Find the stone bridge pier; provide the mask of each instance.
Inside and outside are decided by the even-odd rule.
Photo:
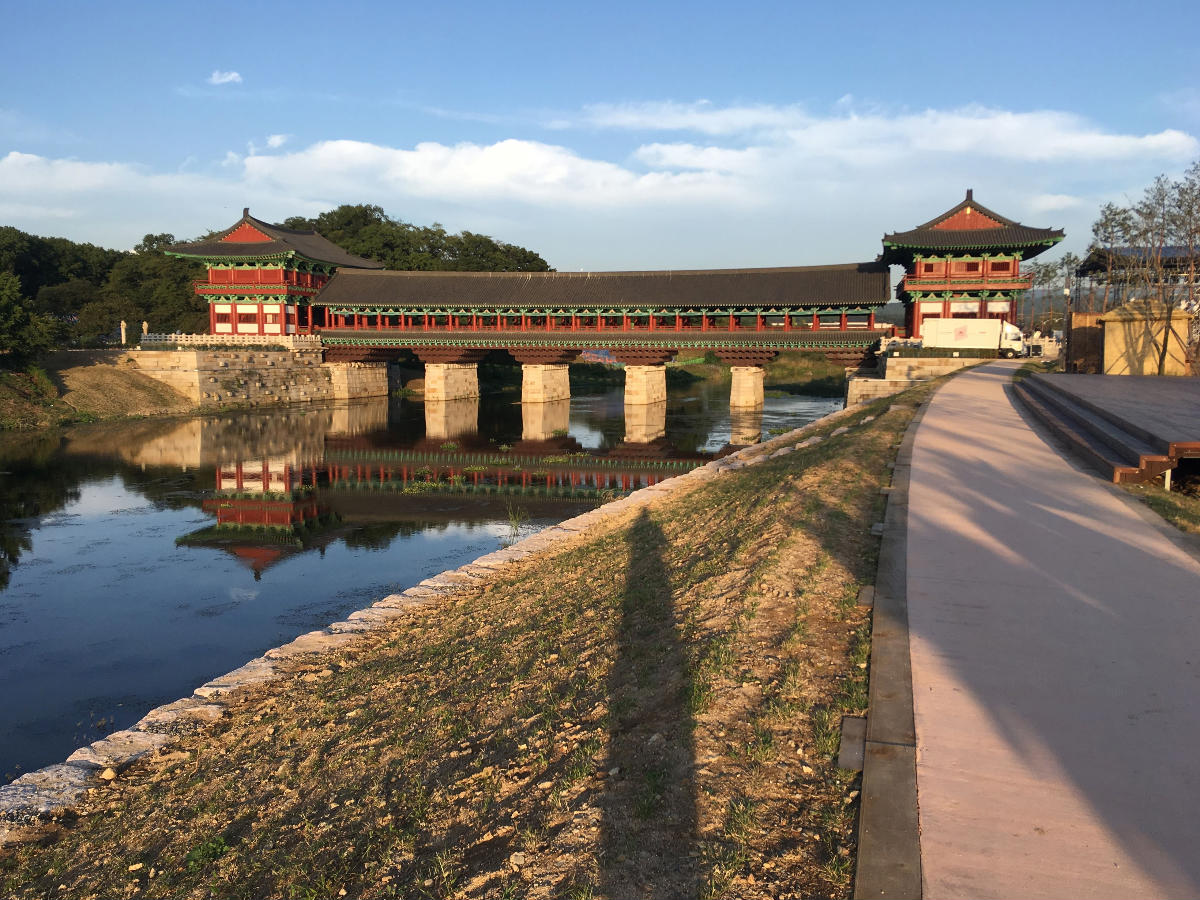
[[[674,349],[636,348],[614,351],[613,356],[624,365],[625,376],[624,403],[626,407],[663,402],[667,399],[665,363],[675,355]]]
[[[548,348],[509,350],[509,352],[522,367],[522,404],[543,403],[570,399],[569,366],[579,355],[579,350]]]
[[[731,349],[718,351],[718,355],[724,362],[730,365],[732,374],[730,404],[731,409],[762,409],[764,402],[764,391],[765,365],[777,355],[777,351],[754,349]]]
[[[418,348],[415,352],[425,367],[425,401],[443,401],[476,398],[480,396],[477,365],[487,351],[482,349],[467,349],[446,347]]]
[[[425,366],[425,396],[427,403],[478,398],[480,394],[477,366],[487,349],[436,346],[416,348],[415,353]],[[522,368],[522,405],[557,403],[570,400],[569,365],[579,356],[580,350],[547,347],[513,349],[509,351]],[[675,348],[652,347],[617,348],[613,353],[614,358],[625,366],[624,403],[627,409],[666,402],[666,364],[676,353]],[[764,366],[778,354],[776,350],[745,347],[720,349],[716,352],[731,369],[732,378],[729,402],[731,410],[761,410],[764,402]],[[531,434],[543,433],[546,429],[533,425],[528,429]],[[649,430],[635,425],[634,433],[648,434]],[[531,412],[527,418],[535,424],[539,416]]]

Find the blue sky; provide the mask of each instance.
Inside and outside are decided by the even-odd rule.
[[[1030,225],[1067,228],[1066,249],[1081,251],[1100,203],[1132,201],[1157,173],[1177,177],[1200,153],[1200,66],[1195,53],[1200,7],[1197,2],[1013,3],[657,3],[343,3],[8,3],[0,68],[0,224],[124,249],[151,231],[187,238],[234,222],[244,206],[270,222],[362,201],[408,221],[483,232],[537,250],[559,269],[674,268],[812,264],[870,259],[879,251],[881,234],[921,223],[959,201],[968,186],[985,206]]]

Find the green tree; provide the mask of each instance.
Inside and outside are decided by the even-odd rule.
[[[298,230],[314,230],[349,252],[378,261],[395,270],[534,271],[547,271],[551,268],[538,254],[525,248],[496,241],[490,237],[465,231],[460,234],[449,234],[442,225],[418,226],[391,218],[376,204],[343,205],[312,218],[294,217],[285,220],[282,226]]]
[[[1106,203],[1101,207],[1100,216],[1092,226],[1093,239],[1089,248],[1089,255],[1096,254],[1103,260],[1104,270],[1104,289],[1101,312],[1107,311],[1115,274],[1114,261],[1117,248],[1128,244],[1130,232],[1132,228],[1132,220],[1129,210],[1112,203]]]
[[[19,368],[32,359],[52,349],[54,342],[54,325],[49,319],[34,312],[32,303],[22,293],[20,279],[13,272],[0,272],[0,364],[7,368]]]
[[[122,318],[127,322],[131,335],[139,334],[142,320],[146,320],[154,332],[203,332],[207,326],[207,307],[194,291],[194,282],[204,278],[204,266],[198,262],[166,256],[161,250],[176,242],[171,234],[145,235],[135,249],[115,264],[100,292],[100,298],[80,308],[77,333],[81,341],[88,343],[114,331]]]

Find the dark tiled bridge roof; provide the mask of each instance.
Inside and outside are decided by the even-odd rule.
[[[513,308],[636,308],[848,306],[877,306],[887,302],[890,291],[888,266],[880,262],[779,268],[583,273],[569,272],[512,273],[339,270],[315,300],[316,304],[334,306],[372,305]]]

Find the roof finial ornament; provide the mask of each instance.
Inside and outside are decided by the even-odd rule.
[[[249,207],[244,207],[243,212],[243,218],[249,218]],[[969,197],[970,193],[968,190],[968,195]]]
[[[966,201],[973,201],[973,189],[969,188],[966,191]]]

